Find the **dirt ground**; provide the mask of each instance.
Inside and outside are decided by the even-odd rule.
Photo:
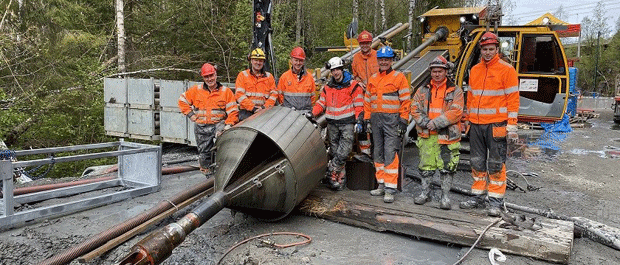
[[[302,233],[311,237],[313,242],[306,245],[282,249],[275,249],[265,242],[290,243],[303,239],[291,236],[272,236],[265,241],[254,240],[242,245],[227,255],[221,264],[454,264],[467,250],[468,246],[460,246],[388,233],[381,233],[301,215],[296,213],[278,222],[266,223],[242,214],[231,214],[230,210],[224,209],[208,222],[189,235],[186,239],[163,264],[215,264],[227,249],[243,239],[265,233],[280,232]],[[576,128],[562,141],[550,141],[560,150],[539,149],[531,147],[516,153],[508,160],[508,169],[528,174],[527,179],[531,185],[541,189],[535,191],[521,192],[508,190],[506,196],[508,202],[543,209],[553,209],[556,213],[571,216],[582,216],[620,229],[620,153],[620,128],[612,122],[613,115],[611,111],[601,110],[599,118],[588,120],[592,127]],[[58,218],[40,221],[20,228],[0,232],[0,264],[35,264],[155,205],[161,201],[203,180],[204,176],[195,171],[186,173],[162,176],[162,190],[152,194]],[[570,264],[620,264],[620,252],[585,238],[575,238]],[[90,263],[95,264],[113,264],[129,252],[131,248],[144,234],[125,243]],[[462,264],[489,264],[487,250],[474,249]],[[508,255],[505,264],[549,264],[543,261],[515,255]],[[519,135],[528,142],[533,142],[540,138],[541,130],[522,130]],[[456,185],[467,188],[471,183],[471,178],[467,172],[459,172]],[[418,192],[420,186],[413,181],[398,196],[412,196]],[[162,223],[168,223],[177,219],[189,210],[183,210]],[[508,175],[520,185],[526,186],[525,181],[513,175]],[[465,200],[463,195],[453,194],[453,201]],[[428,207],[438,207],[437,197]],[[163,159],[174,160],[179,158],[169,155]],[[22,208],[37,207],[31,205]]]

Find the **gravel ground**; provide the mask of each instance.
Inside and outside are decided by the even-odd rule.
[[[435,242],[389,233],[382,233],[294,214],[278,222],[265,223],[243,214],[233,214],[226,208],[191,234],[186,239],[163,264],[215,264],[227,249],[243,239],[261,234],[284,231],[302,233],[312,237],[312,242],[307,245],[281,249],[276,249],[269,246],[268,242],[289,243],[302,240],[292,236],[275,236],[268,238],[267,243],[255,240],[241,246],[226,256],[222,264],[452,264],[466,252],[467,248],[439,242]],[[543,209],[553,209],[556,213],[571,216],[581,216],[616,227],[620,227],[620,159],[614,149],[620,147],[620,128],[612,122],[613,112],[600,110],[601,117],[590,120],[591,127],[575,129],[564,141],[552,143],[560,147],[558,151],[530,148],[519,153],[509,159],[508,168],[523,173],[535,173],[539,175],[527,177],[530,184],[541,189],[527,192],[507,191],[507,202]],[[205,178],[195,171],[180,174],[163,176],[161,191],[144,196],[58,218],[39,221],[20,228],[0,232],[0,264],[35,264],[155,205],[159,202],[201,181]],[[575,238],[570,264],[620,264],[620,252],[585,238]],[[130,248],[147,233],[145,233],[112,250],[89,264],[113,264],[128,253]],[[165,145],[164,161],[177,161],[195,157],[195,148],[175,145]],[[463,264],[489,264],[487,250],[474,249]],[[549,264],[543,261],[508,254],[506,264]],[[471,178],[467,172],[459,172],[455,184],[467,188],[471,183]],[[399,196],[413,196],[419,189],[419,185],[412,181]],[[542,131],[525,130],[520,132],[521,138],[534,140]],[[161,223],[173,222],[188,211],[183,210]],[[51,180],[38,180],[27,185],[48,184]],[[464,196],[453,194],[453,201],[465,200]],[[525,186],[524,180],[510,175],[519,184]],[[438,207],[438,197],[428,206]],[[28,209],[39,205],[24,205],[19,209]],[[196,164],[192,160],[184,164]]]

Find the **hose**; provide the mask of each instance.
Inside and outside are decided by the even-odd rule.
[[[68,249],[43,261],[38,264],[45,265],[54,265],[67,264],[76,258],[89,252],[132,229],[146,221],[164,212],[178,204],[214,186],[214,179],[212,178],[193,186],[191,189],[178,193],[170,199],[161,201],[159,204],[145,212],[142,213],[92,237],[83,242]]]
[[[299,237],[303,237],[307,239],[306,240],[284,245],[273,243],[268,244],[272,246],[278,248],[286,248],[300,245],[309,244],[312,240],[310,236],[304,234],[292,232],[275,232],[271,233],[262,234],[248,238],[234,245],[227,250],[217,262],[216,264],[220,265],[223,260],[231,251],[244,244],[252,240],[257,239],[263,237],[275,235],[291,235]]]

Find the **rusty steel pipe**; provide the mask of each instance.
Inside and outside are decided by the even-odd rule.
[[[79,180],[75,181],[61,183],[33,186],[27,187],[17,188],[13,190],[13,195],[15,196],[32,193],[50,190],[80,185],[111,180],[118,177],[114,176],[112,177],[104,177],[92,179]],[[162,175],[175,174],[196,170],[198,169],[198,167],[192,166],[178,166],[176,167],[170,167],[162,169]],[[115,169],[105,174],[108,174],[114,172],[118,169]],[[0,190],[0,198],[4,197]]]
[[[121,235],[148,220],[164,212],[178,204],[192,197],[213,187],[214,185],[214,179],[212,178],[193,186],[189,190],[178,193],[168,200],[164,200],[154,207],[145,212],[142,213],[92,237],[83,242],[68,249],[43,261],[38,264],[45,265],[54,265],[67,264],[76,258],[95,249],[109,241]]]

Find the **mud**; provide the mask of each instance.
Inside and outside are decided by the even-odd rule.
[[[302,239],[291,236],[275,236],[262,240],[254,240],[240,246],[225,257],[222,264],[452,264],[464,254],[468,247],[408,237],[391,233],[381,233],[301,215],[296,213],[278,222],[266,223],[240,213],[234,214],[226,208],[189,236],[163,264],[213,264],[234,244],[246,238],[266,233],[289,231],[308,235],[313,239],[310,244],[282,249],[273,248],[270,243],[292,243]],[[555,142],[557,149],[526,146],[521,152],[510,157],[508,163],[508,169],[524,173],[530,185],[541,188],[535,192],[507,191],[506,200],[511,203],[543,209],[553,209],[556,213],[571,216],[580,216],[620,228],[620,161],[613,153],[620,144],[620,131],[614,128],[612,111],[600,111],[600,117],[589,120],[592,128],[577,128],[563,140]],[[195,171],[182,174],[163,176],[161,191],[148,195],[63,217],[36,222],[20,228],[0,232],[0,264],[35,264],[155,205],[159,202],[201,181],[204,177]],[[570,264],[620,264],[620,252],[585,238],[575,238]],[[145,233],[108,252],[89,264],[113,264],[129,252],[129,248],[147,234]],[[487,250],[475,249],[462,264],[489,264]],[[549,264],[546,262],[514,255],[508,255],[505,264]],[[164,160],[183,160],[188,154],[193,155],[193,148],[180,149],[165,155]],[[460,171],[455,179],[456,185],[466,188],[472,183],[468,172]],[[408,180],[403,192],[396,196],[412,196],[419,191],[419,184]],[[524,130],[520,134],[527,144],[541,135],[541,130]],[[189,210],[184,210],[163,221],[161,225],[176,220]],[[523,178],[509,175],[518,185],[527,186]],[[438,207],[438,190],[428,207]],[[466,198],[458,194],[452,194],[453,204]],[[20,209],[25,210],[38,205],[22,205]],[[48,184],[50,180],[36,180]],[[410,160],[404,164],[415,165]],[[75,260],[70,264],[80,264]]]

